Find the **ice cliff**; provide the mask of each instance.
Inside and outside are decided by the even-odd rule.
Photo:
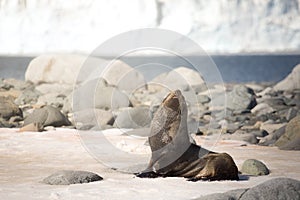
[[[71,1],[61,0],[0,0],[0,54],[37,54],[47,52],[78,52],[89,53],[105,40],[124,31],[141,28],[155,27],[173,30],[188,36],[200,44],[208,52],[222,52],[299,51],[300,47],[300,0],[132,0],[128,1],[112,0],[75,0]]]

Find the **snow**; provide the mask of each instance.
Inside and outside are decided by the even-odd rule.
[[[203,181],[193,182],[189,182],[182,178],[169,178],[143,179],[137,178],[131,173],[120,170],[111,170],[112,165],[108,167],[95,157],[96,152],[91,149],[91,144],[104,148],[105,144],[104,138],[110,141],[113,146],[118,146],[119,150],[129,152],[132,157],[129,166],[133,166],[137,163],[142,163],[147,164],[150,152],[148,146],[142,145],[147,139],[142,137],[132,137],[125,134],[128,130],[111,129],[103,132],[80,132],[70,129],[58,128],[54,130],[39,133],[29,132],[18,132],[18,129],[14,129],[0,128],[0,199],[36,199],[173,199],[192,199],[207,194],[226,191],[239,188],[251,187],[276,177],[288,177],[300,180],[300,173],[299,164],[300,152],[296,151],[281,151],[274,147],[264,147],[252,145],[240,146],[244,142],[234,141],[216,141],[217,136],[203,137],[197,137],[196,141],[200,144],[212,150],[220,152],[227,152],[232,155],[239,168],[244,160],[254,158],[261,160],[270,168],[271,174],[267,176],[253,177],[249,177],[249,180],[204,182]],[[44,178],[59,170],[82,170],[91,171],[97,173],[103,177],[103,181],[84,184],[80,184],[65,186],[58,186],[48,185],[41,183]],[[112,162],[109,164],[119,161],[128,164],[128,160],[117,157],[122,154],[111,154],[101,158],[109,158]],[[127,145],[116,145],[122,141]]]

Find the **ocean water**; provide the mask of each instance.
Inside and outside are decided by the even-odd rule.
[[[291,72],[294,66],[300,63],[300,54],[296,54],[288,55],[284,54],[280,55],[271,54],[249,55],[235,54],[237,55],[212,55],[211,58],[214,62],[224,82],[231,83],[254,82],[260,83],[263,82],[277,82],[281,80]],[[137,66],[144,65],[143,71],[148,80],[151,79],[158,74],[157,70],[159,70],[159,65],[171,68],[175,68],[180,66],[193,67],[188,61],[190,57],[187,57],[187,60],[177,57],[124,57],[126,58],[120,58],[131,66]],[[34,57],[20,57],[16,56],[12,57],[4,56],[0,56],[0,78],[14,78],[24,80],[24,74],[29,63]],[[196,60],[202,65],[204,65],[208,58],[203,58],[199,55]],[[151,67],[152,63],[156,63],[156,68]]]

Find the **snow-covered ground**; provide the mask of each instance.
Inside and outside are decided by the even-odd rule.
[[[126,130],[111,129],[106,131],[102,134],[98,132],[79,132],[75,130],[59,128],[55,130],[40,133],[26,132],[18,132],[18,129],[12,129],[0,128],[0,199],[114,199],[192,199],[207,194],[227,191],[232,189],[250,187],[254,186],[275,177],[288,177],[300,180],[300,151],[281,151],[274,147],[265,147],[252,145],[240,146],[244,142],[232,141],[217,141],[216,136],[195,138],[198,143],[214,151],[227,152],[232,155],[239,168],[243,161],[250,158],[255,158],[264,162],[272,172],[269,176],[249,177],[239,181],[189,182],[182,178],[171,178],[141,179],[123,170],[122,172],[110,169],[114,162],[120,162],[130,167],[140,163],[148,164],[150,149],[144,145],[146,138],[137,136],[129,136],[125,134]],[[44,178],[59,170],[83,170],[95,172],[103,177],[104,181],[66,186],[54,186],[41,183]],[[105,148],[107,141],[124,152],[128,152],[133,157],[130,162],[114,152],[110,154],[97,155],[96,148]],[[109,167],[105,166],[101,160],[97,159],[97,156],[103,157],[105,164],[111,160]]]
[[[300,0],[249,0],[245,1],[235,0],[212,1],[208,0],[132,0],[128,1],[110,0],[76,0],[72,1],[58,0],[45,1],[39,0],[0,0],[0,54],[38,54],[54,52],[68,53],[73,52],[86,53],[88,54],[104,41],[125,31],[142,28],[161,28],[176,31],[196,41],[205,50],[211,52],[249,52],[265,51],[269,52],[280,51],[299,51],[300,43]]]

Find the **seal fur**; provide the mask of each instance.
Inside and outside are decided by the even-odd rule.
[[[238,180],[238,169],[231,156],[226,153],[216,153],[191,143],[188,133],[187,124],[187,106],[184,98],[179,89],[167,95],[156,112],[151,123],[149,142],[152,153],[148,168],[136,175],[141,178],[170,177],[184,177],[191,181],[204,180]]]

